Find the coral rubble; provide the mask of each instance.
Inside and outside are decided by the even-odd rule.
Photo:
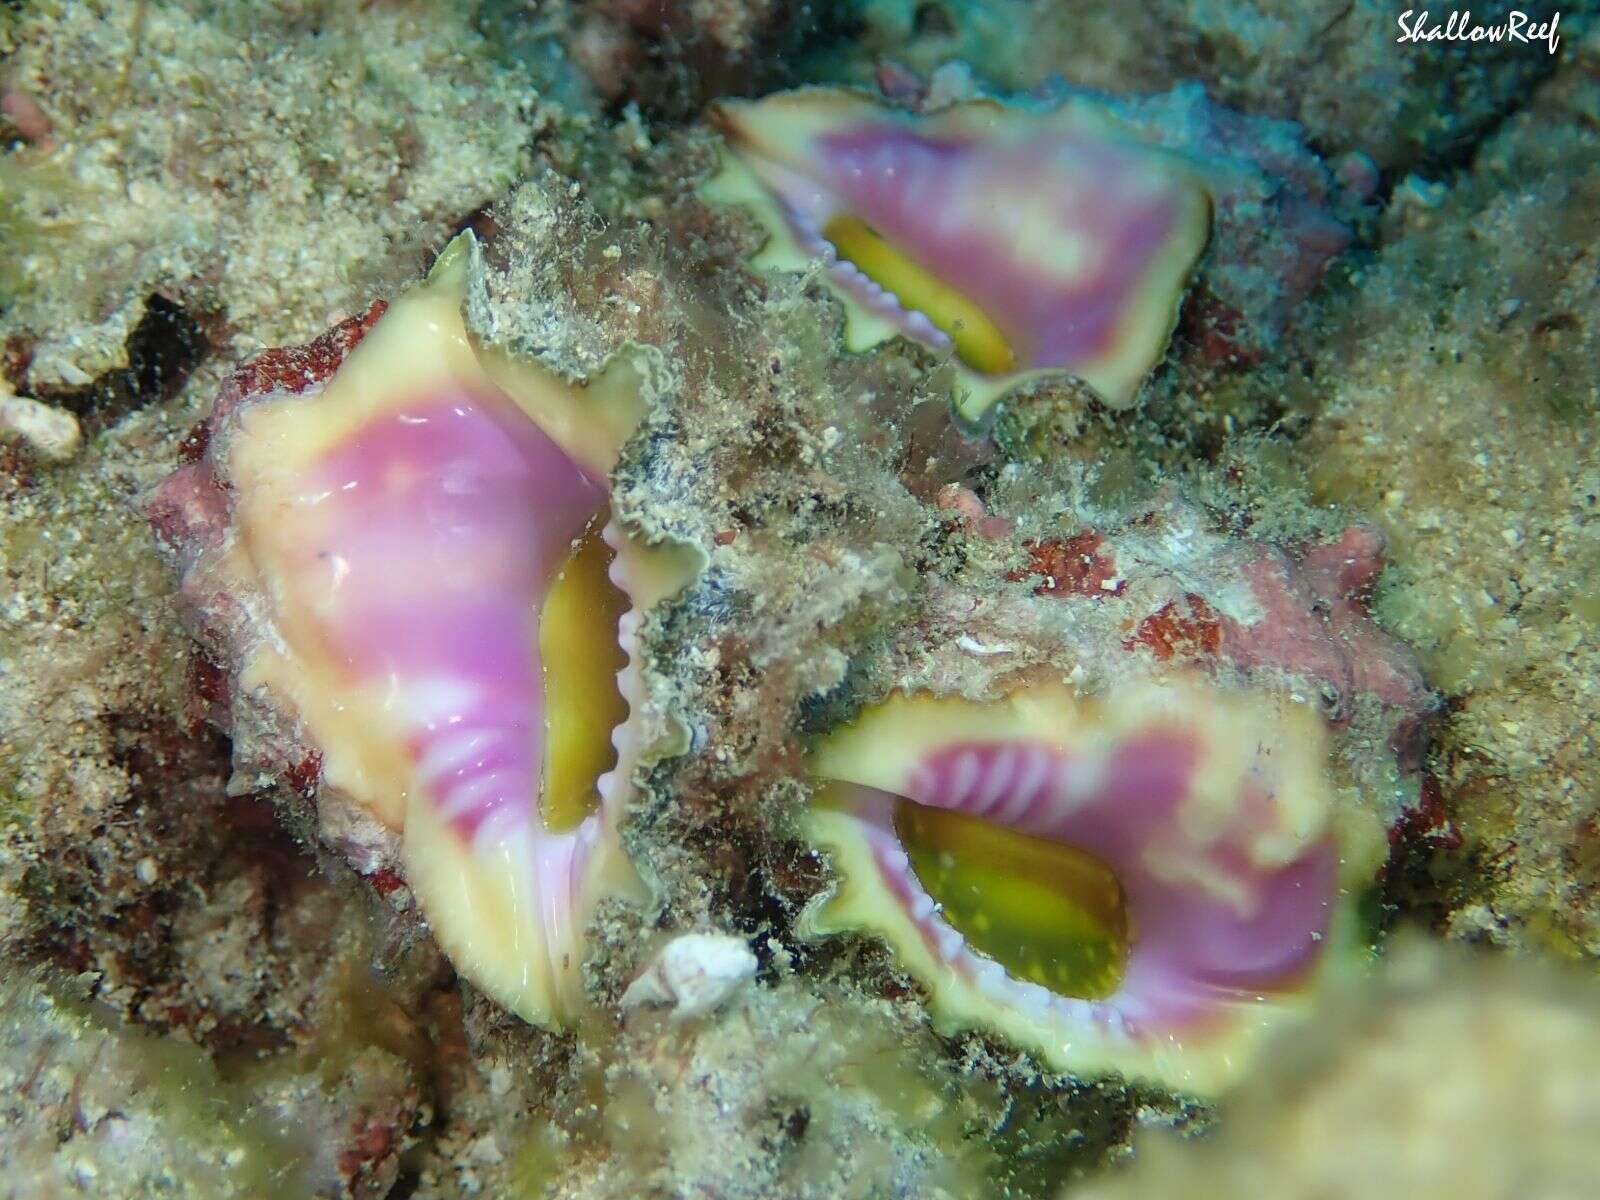
[[[374,287],[409,275],[440,236],[513,180],[531,130],[519,113],[515,80],[494,67],[467,22],[416,5],[220,4],[44,4],[13,22],[6,83],[51,119],[51,139],[11,152],[0,175],[0,211],[10,248],[0,285],[0,339],[24,352],[25,365],[12,383],[69,397],[87,389],[106,372],[130,366],[125,343],[152,308],[172,303],[206,321],[210,337],[235,352],[311,337],[337,315],[362,305]]]
[[[1591,262],[1600,244],[1596,64],[1600,50],[1591,36],[1574,63],[1480,149],[1474,168],[1434,203],[1403,196],[1390,207],[1388,241],[1322,323],[1326,347],[1313,365],[1327,392],[1301,448],[1318,495],[1370,511],[1389,537],[1394,563],[1374,595],[1375,610],[1417,650],[1429,677],[1448,699],[1436,767],[1446,800],[1435,824],[1452,817],[1459,825],[1432,852],[1446,885],[1420,880],[1438,920],[1463,937],[1587,957],[1600,948],[1600,875],[1596,875],[1600,656],[1595,585],[1600,561],[1600,447],[1596,432],[1600,335],[1587,317],[1597,294]],[[1450,878],[1449,861],[1473,865]]]

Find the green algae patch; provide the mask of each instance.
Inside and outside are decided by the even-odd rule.
[[[1588,552],[1580,555],[1575,573],[1575,585],[1566,597],[1566,607],[1571,616],[1592,631],[1600,627],[1600,544],[1595,544]]]
[[[1600,591],[1591,588],[1574,595],[1569,603],[1573,615],[1592,628],[1600,627]]]
[[[15,747],[7,743],[0,743],[0,834],[10,828],[26,829],[31,826],[37,807],[21,793],[21,777],[17,762],[19,755]]]
[[[5,1148],[0,1160],[25,1176],[57,1181],[63,1192],[103,1197],[149,1194],[202,1197],[214,1200],[312,1194],[308,1149],[255,1108],[252,1097],[223,1081],[200,1049],[114,1026],[78,997],[74,986],[26,976],[0,984],[0,1096],[0,1142]],[[130,1141],[141,1147],[137,1157],[127,1153]]]
[[[505,1200],[534,1200],[547,1194],[551,1186],[561,1175],[572,1154],[570,1142],[558,1129],[548,1123],[538,1123],[526,1130],[512,1159],[507,1175],[508,1189]]]

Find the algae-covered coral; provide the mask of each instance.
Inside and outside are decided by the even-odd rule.
[[[1539,955],[1593,972],[1594,845],[1596,54],[1583,9],[1563,13],[1559,43],[1399,43],[1379,7],[1156,6],[1137,34],[1107,6],[555,2],[42,0],[0,12],[1,236],[0,952],[17,968],[0,1000],[0,1164],[15,1195],[940,1197],[1165,1194],[1170,1177],[1227,1194],[1427,1194],[1461,1179],[1546,1179],[1554,1196],[1587,1177],[1586,983],[1557,981]],[[1114,375],[1072,355],[1012,374],[1003,355],[1111,329],[1136,351]],[[762,130],[761,189],[726,190],[743,113],[792,112],[802,129]],[[1175,250],[1146,244],[1139,203],[1185,213]],[[1387,946],[1396,923],[1492,957]],[[894,315],[899,336],[861,338],[861,305]],[[1350,1114],[1377,1092],[1393,1107],[1386,1129]],[[1120,304],[1163,261],[1152,303]]]
[[[1337,1197],[1400,1195],[1487,1197],[1518,1193],[1577,1198],[1591,1190],[1595,1162],[1585,1133],[1596,1114],[1594,1017],[1599,996],[1592,980],[1571,976],[1541,964],[1486,960],[1404,941],[1383,968],[1380,983],[1331,1002],[1314,1034],[1282,1048],[1272,1063],[1230,1100],[1212,1142],[1186,1145],[1166,1133],[1140,1141],[1139,1158],[1124,1174],[1066,1194],[1108,1200],[1184,1192],[1201,1198],[1277,1194]]]
[[[3,335],[30,348],[16,383],[39,389],[77,390],[126,360],[124,343],[157,300],[181,305],[243,351],[316,332],[332,317],[413,270],[451,224],[493,198],[516,177],[531,130],[520,110],[519,80],[495,66],[468,23],[436,5],[213,4],[33,4],[7,22],[6,89],[37,104],[49,127],[10,152],[1,184],[9,226]]]

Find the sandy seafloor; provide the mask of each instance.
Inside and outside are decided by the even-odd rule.
[[[1392,8],[1360,0],[1117,3],[716,0],[11,0],[0,10],[0,890],[0,1197],[389,1197],[1590,1197],[1600,1188],[1600,325],[1600,28],[1578,4],[1561,10],[1560,45],[1396,44]],[[871,938],[805,944],[792,925],[828,869],[785,831],[807,699],[906,658],[891,632],[920,610],[917,575],[1000,592],[1009,562],[934,501],[954,479],[1026,531],[1127,488],[1175,486],[1284,543],[1366,521],[1386,536],[1389,563],[1368,602],[1377,624],[1413,650],[1438,704],[1425,748],[1426,810],[1401,820],[1384,880],[1381,951],[1213,1105],[1053,1073],[998,1038],[938,1035],[912,985]],[[471,226],[506,245],[497,330],[580,370],[628,338],[660,346],[675,364],[664,445],[624,463],[618,503],[648,506],[657,527],[715,544],[718,587],[651,628],[652,705],[682,707],[710,735],[643,790],[627,839],[659,885],[655,907],[599,921],[588,976],[594,1019],[561,1035],[530,1029],[456,976],[395,880],[364,878],[315,837],[314,787],[291,775],[236,773],[175,590],[141,508],[233,367],[262,348],[302,342],[416,279],[455,231]],[[1351,242],[1263,348],[1220,356],[1185,325],[1133,408],[1112,412],[1068,391],[1011,405],[983,450],[947,429],[948,381],[905,346],[853,357],[838,346],[834,301],[810,279],[753,282],[741,266],[753,233],[691,194],[716,155],[706,104],[810,81],[869,84],[887,62],[892,78],[1021,93],[1054,76],[1123,96],[1194,82],[1234,112],[1294,121],[1323,162],[1363,181]],[[656,931],[731,929],[758,947],[761,973],[718,1012],[689,1023],[616,1007]],[[886,469],[862,422],[874,421],[934,467]],[[878,399],[840,444],[838,412],[866,386]]]

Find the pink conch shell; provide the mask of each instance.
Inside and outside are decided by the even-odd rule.
[[[1115,406],[1126,406],[1168,343],[1189,274],[1207,242],[1210,198],[1183,158],[1140,141],[1088,105],[1068,104],[1050,112],[1030,112],[976,100],[923,117],[889,109],[855,92],[806,88],[751,102],[723,102],[717,113],[733,151],[722,173],[705,188],[712,199],[751,206],[771,236],[757,261],[766,267],[801,268],[818,258],[827,263],[829,280],[847,303],[847,344],[859,351],[898,333],[940,350],[952,347],[951,324],[983,324],[988,331],[975,354],[963,351],[959,328],[954,343],[964,360],[962,412],[975,418],[1004,392],[1043,372],[1076,374]],[[925,308],[913,284],[898,286],[871,277],[828,229],[841,218],[860,222],[909,263],[931,305],[957,296],[945,321]]]
[[[885,937],[904,967],[927,988],[933,1017],[949,1029],[995,1029],[1062,1069],[1089,1076],[1110,1072],[1197,1094],[1225,1086],[1262,1033],[1281,1022],[1325,965],[1346,953],[1354,922],[1345,884],[1370,875],[1383,841],[1377,828],[1337,817],[1324,774],[1324,737],[1319,719],[1298,705],[1223,691],[1195,680],[1138,686],[1090,703],[1053,684],[1028,687],[995,704],[897,694],[823,742],[812,763],[827,797],[808,817],[812,837],[831,852],[840,887],[810,918],[816,931],[867,930]],[[896,805],[908,800],[1087,852],[1113,871],[1124,896],[1128,930],[1126,965],[1112,993],[1096,1000],[1066,995],[1015,975],[974,947],[945,918],[914,869],[894,819]]]
[[[598,896],[638,886],[616,842],[616,823],[643,746],[630,722],[615,729],[616,767],[596,781],[595,809],[569,826],[551,821],[546,801],[548,699],[539,636],[542,601],[578,541],[606,512],[609,469],[642,410],[634,369],[620,361],[586,390],[474,346],[460,316],[471,247],[465,239],[448,250],[426,283],[395,302],[324,384],[245,399],[218,413],[206,459],[169,480],[153,506],[158,523],[186,558],[185,589],[205,620],[229,622],[240,687],[294,713],[322,757],[322,780],[398,835],[402,870],[442,945],[463,974],[531,1022],[558,1024],[575,1005],[583,928]],[[651,602],[683,581],[669,555],[636,546],[613,524],[611,580],[636,606]],[[639,683],[631,658],[617,680],[623,700],[636,703]],[[625,615],[615,637],[631,653],[636,611]]]

